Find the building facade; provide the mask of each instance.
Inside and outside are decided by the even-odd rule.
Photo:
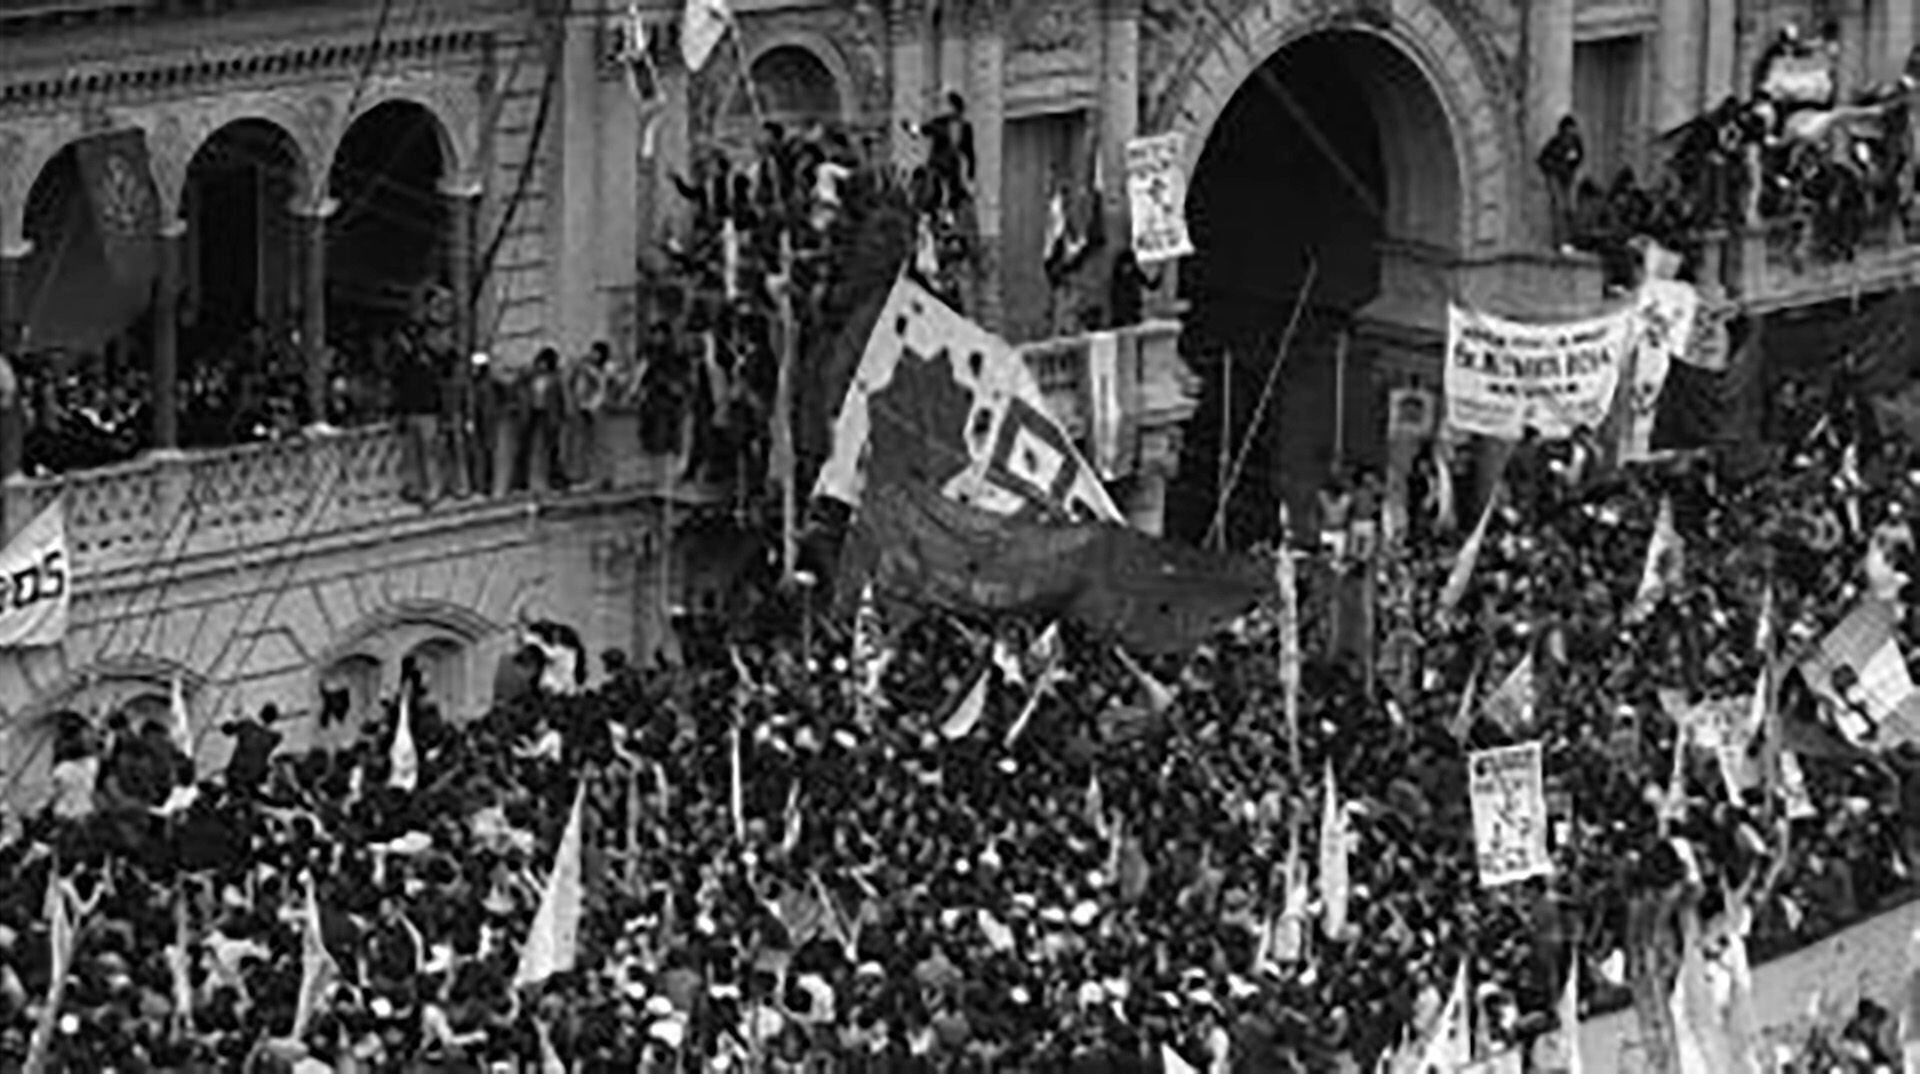
[[[679,60],[677,1],[642,0],[658,105],[633,93],[621,61],[628,6],[579,0],[0,0],[0,351],[20,364],[96,347],[133,355],[154,448],[137,461],[33,477],[22,472],[22,391],[0,382],[0,468],[9,530],[59,497],[77,550],[75,623],[64,647],[0,657],[0,749],[14,767],[44,745],[45,714],[158,703],[178,680],[203,727],[271,700],[296,717],[314,713],[320,686],[339,683],[364,704],[390,689],[405,655],[421,660],[447,703],[474,712],[519,620],[548,614],[581,627],[590,648],[645,654],[660,641],[662,609],[716,600],[697,549],[731,548],[714,490],[689,486],[668,459],[614,490],[462,499],[424,510],[400,497],[400,439],[388,428],[230,448],[194,447],[182,430],[182,382],[198,354],[250,334],[284,340],[312,401],[326,395],[330,339],[429,280],[456,294],[458,345],[516,366],[547,344],[573,356],[601,338],[632,346],[668,239],[685,233],[690,208],[674,187],[704,152],[746,153],[765,122],[843,127],[867,159],[912,171],[927,151],[917,130],[959,94],[973,129],[968,307],[1022,346],[1069,427],[1087,428],[1089,336],[1112,317],[1110,281],[1129,232],[1124,148],[1138,134],[1183,134],[1195,254],[1147,274],[1145,319],[1119,331],[1123,429],[1116,486],[1140,524],[1199,534],[1219,503],[1214,482],[1241,452],[1269,497],[1302,503],[1337,462],[1378,458],[1385,392],[1403,384],[1437,385],[1448,301],[1536,320],[1598,309],[1603,277],[1596,260],[1557,248],[1535,154],[1564,115],[1579,118],[1593,175],[1657,165],[1658,135],[1741,91],[1766,42],[1785,24],[1838,27],[1843,81],[1857,86],[1897,74],[1914,42],[1917,2],[1779,0],[733,0],[737,29],[697,73]],[[1715,303],[1759,319],[1908,287],[1920,263],[1900,227],[1871,237],[1844,266],[1794,258],[1767,228],[1735,229],[1706,241],[1700,282]],[[1102,224],[1106,243],[1063,277],[1045,267],[1062,191],[1081,235]]]

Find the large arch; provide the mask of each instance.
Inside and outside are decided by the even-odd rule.
[[[1189,306],[1184,344],[1204,379],[1200,411],[1187,436],[1181,475],[1169,498],[1169,528],[1192,540],[1209,536],[1218,511],[1223,456],[1231,461],[1250,441],[1225,519],[1229,539],[1243,543],[1269,534],[1283,499],[1296,522],[1314,519],[1318,492],[1338,464],[1372,464],[1375,419],[1366,352],[1348,347],[1355,318],[1382,296],[1384,248],[1403,243],[1458,253],[1498,243],[1505,223],[1499,113],[1471,52],[1444,16],[1417,2],[1398,17],[1366,20],[1317,14],[1292,6],[1251,5],[1214,42],[1178,106],[1171,126],[1186,131],[1191,181],[1187,209],[1197,252],[1180,267],[1180,289]],[[1274,372],[1283,339],[1289,339],[1282,366]],[[1271,371],[1274,390],[1260,406]]]
[[[284,338],[297,298],[297,228],[294,207],[308,197],[308,163],[295,135],[269,118],[247,117],[227,122],[202,141],[186,164],[180,202],[187,228],[182,277],[184,287],[182,356],[188,364],[202,357],[213,358],[228,352],[239,337],[255,327],[276,338]],[[191,366],[181,375],[191,378]]]
[[[446,208],[441,188],[460,166],[448,128],[431,108],[410,99],[394,97],[361,112],[346,129],[331,156],[326,174],[327,190],[338,206],[329,224],[327,255],[329,324],[336,334],[355,334],[354,325],[407,314],[425,285],[442,282]]]
[[[28,246],[20,283],[20,316],[25,352],[85,359],[113,351],[150,305],[158,187],[147,164],[144,137],[137,130],[120,129],[81,136],[65,144],[44,161],[21,202],[22,236]],[[83,163],[83,153],[91,153],[93,165]]]

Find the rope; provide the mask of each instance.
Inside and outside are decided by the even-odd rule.
[[[1290,348],[1305,309],[1307,300],[1317,279],[1318,260],[1309,260],[1308,273],[1283,333],[1278,355],[1271,364],[1252,418],[1227,478],[1219,494],[1216,512],[1208,531],[1207,543],[1211,544],[1224,536],[1225,520],[1232,495],[1242,475]]]

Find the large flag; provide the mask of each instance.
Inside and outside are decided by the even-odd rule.
[[[1889,749],[1903,742],[1920,741],[1920,699],[1897,640],[1898,607],[1887,602],[1864,598],[1798,667],[1805,683],[1834,713],[1841,731],[1854,743]]]
[[[538,910],[522,951],[513,980],[514,987],[540,983],[557,974],[569,972],[576,966],[578,935],[583,909],[582,849],[586,785],[584,778],[580,784]]]
[[[0,649],[40,647],[61,644],[68,628],[72,586],[72,561],[68,544],[62,502],[57,499],[26,525],[0,552],[0,578],[6,579],[6,600],[0,614]]]
[[[389,788],[411,793],[418,786],[419,770],[419,757],[412,726],[411,703],[412,687],[402,682],[397,708],[396,725],[390,749],[390,763]]]
[[[1196,550],[1102,522],[1054,523],[1003,516],[951,500],[930,486],[902,483],[869,488],[844,558],[848,570],[869,572],[885,591],[910,595],[920,603],[965,614],[1006,613],[1076,619],[1093,632],[1114,638],[1135,652],[1150,654],[1189,651],[1218,627],[1249,611],[1272,586],[1272,577],[1247,557]]]
[[[1330,939],[1339,940],[1346,930],[1351,892],[1348,863],[1348,837],[1345,812],[1340,799],[1332,763],[1328,759],[1324,769],[1323,810],[1319,846],[1320,866],[1320,888],[1323,905],[1323,933]]]
[[[683,60],[690,71],[697,72],[703,68],[713,52],[732,26],[732,17],[727,0],[686,0],[681,27],[681,46]]]
[[[899,481],[931,485],[948,498],[992,513],[1120,522],[1124,519],[1094,472],[1053,416],[1034,374],[1009,344],[956,312],[919,285],[903,277],[897,280],[874,326],[836,420],[831,452],[818,477],[814,493],[859,508],[868,489]]]
[[[1626,620],[1631,623],[1643,620],[1650,615],[1661,598],[1679,584],[1684,562],[1684,543],[1675,526],[1672,501],[1664,497],[1660,503],[1654,529],[1650,537],[1641,579]]]

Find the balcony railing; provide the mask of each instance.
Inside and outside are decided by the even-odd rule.
[[[379,425],[325,436],[149,456],[135,461],[41,479],[14,479],[5,488],[7,518],[23,520],[61,498],[78,575],[92,576],[207,555],[243,553],[364,528],[453,517],[502,503],[494,496],[442,501],[430,511],[403,497],[403,444],[396,430]],[[1179,428],[1196,406],[1193,377],[1177,354],[1178,323],[1154,322],[1119,332],[1116,338],[1123,437],[1118,469],[1123,475],[1153,463],[1164,439],[1152,434]],[[1087,366],[1090,337],[1072,337],[1034,345],[1023,350],[1054,410],[1075,436],[1085,436],[1090,405]],[[717,498],[715,490],[679,481],[673,459],[642,468],[635,484],[612,493],[707,501]],[[524,504],[531,494],[517,493],[511,498]]]
[[[1895,219],[1872,224],[1849,255],[1836,257],[1819,248],[1817,232],[1810,221],[1792,218],[1715,236],[1708,243],[1718,246],[1722,284],[1751,311],[1762,312],[1908,286],[1920,278],[1920,245],[1913,244],[1904,221]]]

